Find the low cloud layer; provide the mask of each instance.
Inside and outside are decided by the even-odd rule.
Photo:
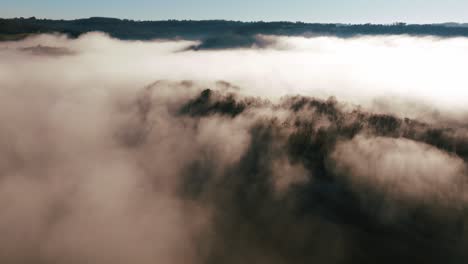
[[[101,33],[89,33],[75,40],[70,40],[63,36],[41,35],[18,42],[0,43],[2,59],[2,82],[18,80],[16,76],[29,76],[29,80],[45,83],[54,78],[67,86],[75,85],[72,81],[98,83],[102,86],[111,86],[114,90],[116,84],[127,89],[133,89],[161,79],[206,81],[225,80],[242,87],[242,93],[273,98],[297,94],[326,98],[333,95],[339,100],[376,108],[389,101],[388,110],[416,117],[423,115],[433,115],[432,111],[442,110],[455,115],[466,112],[465,102],[467,81],[464,71],[464,63],[468,58],[467,48],[468,42],[465,38],[438,39],[431,37],[422,38],[398,36],[349,38],[319,37],[312,38],[257,36],[266,46],[261,48],[203,51],[186,51],[187,48],[198,43],[193,41],[157,41],[149,42],[112,40]],[[67,54],[77,52],[77,56],[63,56],[53,59],[46,59],[41,56],[31,56],[31,52],[44,53],[46,49]],[[56,75],[64,76],[58,79]]]
[[[342,39],[328,37],[300,38],[257,36],[265,45],[246,49],[199,51],[191,50],[194,41],[170,41],[134,42],[114,40],[97,32],[72,40],[60,35],[41,35],[18,42],[0,42],[0,208],[0,263],[240,263],[462,263],[467,260],[467,186],[468,133],[464,67],[468,57],[468,40],[462,38],[444,39],[405,37],[369,37]]]

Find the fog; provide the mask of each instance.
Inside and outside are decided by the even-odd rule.
[[[468,82],[463,70],[466,66],[468,41],[464,38],[437,39],[432,37],[425,38],[397,36],[375,37],[360,37],[345,39],[333,37],[318,37],[312,38],[257,36],[269,44],[264,48],[200,51],[183,51],[195,42],[181,41],[128,42],[111,39],[100,33],[90,33],[72,41],[62,36],[41,35],[18,43],[2,43],[2,80],[27,73],[31,80],[42,82],[49,80],[59,74],[63,76],[59,81],[68,87],[78,83],[99,81],[103,87],[112,86],[114,90],[115,82],[127,89],[140,87],[159,79],[208,81],[225,80],[242,87],[242,92],[257,96],[279,97],[288,94],[297,94],[323,97],[334,96],[341,100],[373,107],[380,101],[391,98],[403,104],[389,109],[399,113],[405,108],[404,114],[421,114],[415,103],[421,103],[429,109],[439,109],[458,115],[460,110],[466,111],[464,100],[468,93],[465,88]],[[65,56],[46,59],[42,56],[30,58],[40,52],[36,45],[46,47],[65,48],[70,52],[77,52],[77,56]],[[36,47],[36,53],[31,51],[31,47]]]
[[[191,50],[198,42],[184,40],[124,41],[113,39],[101,33],[90,33],[73,40],[61,35],[37,35],[18,42],[0,42],[0,209],[0,263],[7,263],[301,263],[462,263],[467,260],[467,161],[468,155],[467,94],[468,39],[395,36],[354,38],[257,36],[265,45],[241,49]]]

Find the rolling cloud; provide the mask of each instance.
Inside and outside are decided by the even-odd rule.
[[[243,49],[193,50],[196,41],[118,41],[97,32],[72,40],[60,35],[41,35],[18,42],[0,42],[0,205],[0,262],[5,263],[268,263],[463,263],[467,258],[467,180],[468,138],[465,65],[468,41],[462,38],[444,39],[405,37],[361,37],[348,39],[257,36],[264,45]]]

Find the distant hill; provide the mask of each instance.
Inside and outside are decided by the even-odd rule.
[[[444,23],[438,24],[436,25],[440,25],[448,27],[468,27],[468,23],[463,23],[447,22],[449,23]]]
[[[25,36],[29,34],[57,32],[67,34],[72,37],[76,37],[84,33],[94,31],[102,31],[116,38],[130,40],[146,40],[158,38],[171,39],[181,38],[202,40],[202,44],[197,48],[218,48],[250,46],[255,42],[254,35],[261,34],[294,36],[301,35],[328,35],[342,37],[350,37],[358,35],[374,35],[405,34],[423,36],[451,37],[460,36],[468,37],[468,24],[447,23],[443,24],[426,24],[422,25],[414,24],[396,23],[388,25],[376,24],[329,24],[294,22],[248,22],[217,20],[206,20],[202,21],[184,20],[144,21],[99,17],[71,20],[61,20],[39,19],[31,18],[0,19],[0,40],[17,39],[13,36]]]

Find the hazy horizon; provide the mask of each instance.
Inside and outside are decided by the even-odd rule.
[[[347,24],[351,25],[356,24],[365,24],[386,25],[390,25],[400,23],[420,25],[443,24],[455,23],[456,24],[468,24],[468,19],[465,21],[445,21],[437,22],[417,23],[413,23],[405,21],[394,21],[383,23],[363,22],[359,23],[343,22],[331,22],[309,21],[287,20],[243,20],[229,19],[219,18],[201,19],[181,18],[177,19],[175,18],[153,19],[138,19],[121,17],[103,16],[95,15],[97,16],[79,17],[66,18],[60,17],[53,18],[51,17],[39,17],[34,15],[32,16],[20,16],[0,17],[0,19],[15,19],[22,18],[26,19],[33,18],[40,20],[75,20],[97,18],[103,18],[125,20],[129,20],[137,22],[144,21],[158,22],[159,21],[214,21],[219,20],[223,21],[242,22],[248,23],[263,22],[278,22],[305,23],[332,24]]]
[[[434,0],[424,1],[420,0],[414,1],[359,0],[345,1],[340,0],[324,1],[315,0],[311,1],[302,0],[284,1],[268,1],[258,0],[250,1],[244,0],[235,2],[227,1],[203,0],[195,3],[187,0],[167,1],[157,1],[139,0],[130,2],[124,1],[95,1],[87,0],[78,2],[49,0],[44,1],[24,0],[4,0],[0,12],[1,17],[36,17],[56,19],[72,19],[97,16],[116,17],[124,19],[145,20],[185,19],[204,20],[221,19],[247,21],[299,21],[315,23],[349,23],[358,24],[365,23],[386,24],[396,22],[401,22],[419,24],[454,22],[462,23],[467,21],[465,10],[468,10],[468,2],[461,0],[452,0],[446,1]]]

